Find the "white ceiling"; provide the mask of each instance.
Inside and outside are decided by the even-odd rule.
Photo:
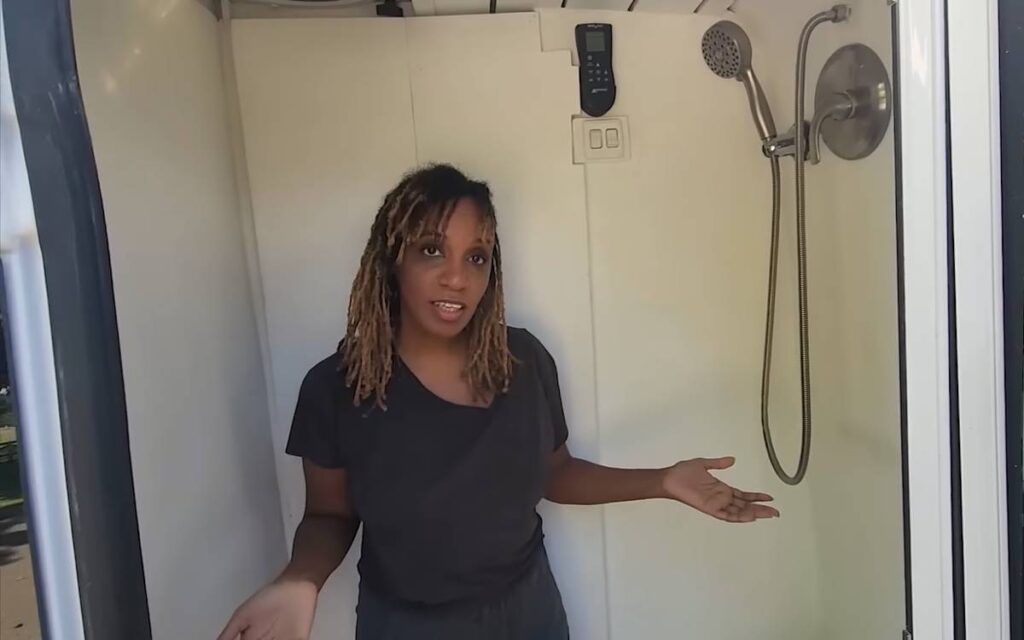
[[[354,17],[376,15],[375,7],[378,2],[374,0],[230,0],[233,17],[264,17],[289,15]],[[489,12],[490,0],[403,0],[399,3],[407,16],[474,14]],[[638,12],[719,14],[732,9],[739,0],[637,0],[634,10]],[[497,0],[497,13],[530,11],[540,8],[558,8],[562,0]],[[589,10],[627,10],[632,0],[566,0],[566,9]]]

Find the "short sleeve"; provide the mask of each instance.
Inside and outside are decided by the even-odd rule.
[[[337,358],[332,358],[317,365],[307,373],[301,385],[286,447],[286,453],[306,459],[322,467],[329,468],[340,468],[346,466],[346,462],[342,454],[334,388],[338,374],[333,364]]]
[[[563,406],[559,383],[556,363],[554,359],[541,342],[534,337],[534,341],[536,345],[538,354],[538,369],[543,388],[548,410],[551,415],[554,439],[553,450],[556,450],[566,443],[568,436],[568,429]]]

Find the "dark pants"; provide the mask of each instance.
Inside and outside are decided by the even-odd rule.
[[[504,595],[489,603],[444,606],[439,608],[407,607],[386,601],[361,585],[357,609],[356,640],[569,640],[569,631],[561,596],[550,569],[546,555],[542,550],[531,570]]]

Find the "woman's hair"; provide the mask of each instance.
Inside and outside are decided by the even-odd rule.
[[[464,375],[477,397],[486,398],[508,391],[513,360],[508,348],[505,323],[500,250],[496,228],[496,217],[490,189],[486,183],[472,180],[450,165],[438,164],[424,167],[407,174],[385,198],[375,218],[350,295],[346,336],[340,346],[342,365],[346,372],[346,384],[354,389],[354,401],[357,405],[372,395],[382,409],[395,360],[395,339],[399,321],[399,293],[395,269],[403,259],[406,248],[426,235],[444,231],[456,204],[464,198],[473,201],[482,213],[485,240],[493,240],[492,267],[487,289],[467,327],[469,356]]]

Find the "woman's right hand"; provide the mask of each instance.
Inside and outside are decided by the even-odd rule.
[[[281,577],[257,592],[236,610],[217,640],[306,640],[310,637],[318,593],[316,585],[309,581]]]
[[[294,535],[292,558],[279,577],[250,598],[236,610],[218,640],[309,640],[319,591],[330,575],[341,563],[352,543],[360,524],[353,512],[348,495],[347,470],[323,468],[308,460],[303,460],[306,485],[306,509]]]

